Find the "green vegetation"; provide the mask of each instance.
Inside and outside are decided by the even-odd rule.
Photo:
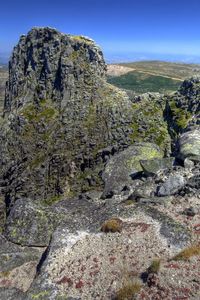
[[[47,122],[54,118],[57,114],[57,110],[53,107],[52,103],[51,103],[46,100],[41,100],[41,103],[40,101],[39,106],[32,104],[29,105],[25,107],[22,111],[22,115],[30,122],[34,121],[37,122],[41,121]]]
[[[139,142],[143,141],[148,142],[152,142],[159,146],[162,151],[166,152],[170,151],[170,137],[168,132],[167,123],[163,119],[163,108],[159,100],[146,98],[148,99],[143,99],[139,102],[133,104],[132,109],[133,107],[133,115],[131,127],[132,127],[133,131],[130,137],[133,142]]]
[[[53,196],[49,198],[47,198],[42,201],[44,205],[50,206],[58,202],[62,199],[62,196],[60,195],[56,195],[54,196]]]
[[[125,63],[119,64],[126,67],[132,68],[137,71],[143,72],[147,72],[153,74],[163,76],[167,76],[172,78],[176,78],[180,80],[184,80],[184,79],[192,76],[199,73],[200,69],[199,64],[195,64],[177,63],[171,62],[159,61],[153,60],[155,61],[142,61],[127,63]]]
[[[90,44],[94,43],[93,42],[87,38],[83,36],[77,35],[73,35],[72,38],[73,40],[85,43]]]
[[[172,99],[169,103],[171,114],[172,117],[175,124],[178,128],[178,130],[181,130],[187,127],[188,124],[192,117],[192,114],[188,111],[181,108],[177,106],[176,102],[173,100]]]
[[[160,259],[155,259],[155,261],[154,259],[148,269],[148,273],[150,274],[151,273],[156,273],[157,274],[159,272],[161,263]]]
[[[163,93],[167,91],[173,91],[177,90],[180,85],[180,81],[179,81],[161,76],[153,75],[137,72],[138,71],[133,71],[120,76],[109,76],[107,80],[108,80],[108,82],[120,88],[134,91],[139,94],[147,92],[158,92]]]
[[[38,300],[47,299],[48,294],[49,296],[49,291],[43,291],[41,292],[37,293],[39,294],[31,294],[31,299]]]

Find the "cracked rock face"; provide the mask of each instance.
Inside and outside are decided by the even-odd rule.
[[[106,83],[105,76],[106,67],[101,50],[92,40],[81,36],[73,36],[61,33],[52,28],[34,28],[26,36],[22,36],[18,44],[14,49],[9,65],[9,78],[7,83],[4,110],[4,121],[0,135],[2,156],[1,158],[2,172],[4,191],[7,203],[10,208],[17,198],[27,197],[34,199],[47,200],[51,202],[61,196],[67,197],[76,191],[86,189],[91,185],[97,186],[101,183],[98,174],[105,159],[105,148],[109,146],[116,152],[132,143],[130,136],[132,132],[131,121],[131,109],[132,105],[126,93]]]
[[[81,86],[87,85],[92,86],[96,77],[104,78],[106,69],[105,64],[101,50],[95,44],[92,40],[81,36],[74,36],[63,34],[54,29],[48,28],[34,28],[26,35],[21,36],[19,43],[14,49],[9,65],[9,79],[7,87],[5,106],[5,111],[11,111],[18,108],[28,102],[32,102],[34,98],[38,100],[48,98],[57,101],[60,107],[64,107],[72,101],[76,101],[77,95],[81,96],[82,91]],[[93,78],[89,75],[93,74]]]

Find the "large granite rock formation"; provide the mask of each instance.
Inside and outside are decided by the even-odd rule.
[[[7,83],[4,111],[4,128],[1,136],[2,152],[1,165],[3,166],[4,192],[8,206],[18,198],[27,197],[34,199],[45,199],[51,202],[61,196],[68,196],[79,190],[87,189],[91,185],[100,185],[98,174],[101,168],[94,172],[95,167],[104,162],[108,149],[104,150],[107,146],[111,146],[110,150],[112,154],[131,144],[131,134],[133,130],[130,125],[132,104],[125,93],[106,83],[105,78],[106,67],[101,50],[92,40],[81,36],[73,36],[60,33],[54,29],[46,28],[34,28],[26,36],[22,36],[18,44],[14,49],[9,65],[9,79]]]

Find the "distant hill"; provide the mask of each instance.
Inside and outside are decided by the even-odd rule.
[[[108,66],[108,82],[116,86],[124,89],[131,90],[137,93],[150,92],[162,92],[175,91],[179,86],[184,79],[191,76],[200,74],[200,64],[193,64],[175,63],[159,61],[139,61],[141,62],[123,63],[115,65],[112,64]]]

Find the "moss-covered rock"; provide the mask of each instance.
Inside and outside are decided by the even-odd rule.
[[[134,98],[132,107],[133,113],[132,123],[131,126],[134,132],[130,135],[133,142],[142,142],[140,141],[148,142],[152,142],[159,146],[161,150],[163,150],[168,155],[171,151],[171,142],[168,130],[167,122],[164,120],[163,113],[165,105],[165,99],[163,99],[163,96],[156,93],[148,93]]]
[[[168,170],[172,169],[174,162],[174,158],[172,157],[168,157],[164,158],[159,158],[148,160],[141,160],[140,163],[144,172],[147,176],[152,176],[157,174],[162,171],[167,170]]]
[[[179,141],[179,151],[178,155],[180,159],[185,160],[183,159],[187,158],[194,161],[200,161],[200,134],[199,129],[197,129],[185,133],[180,136]]]
[[[150,143],[136,143],[117,155],[111,158],[106,165],[103,175],[103,178],[105,185],[104,191],[102,197],[104,198],[113,196],[115,194],[120,194],[124,187],[128,185],[129,186],[133,184],[132,177],[143,170],[140,163],[140,160],[150,160],[154,158],[162,158],[163,154],[157,145]]]
[[[7,219],[4,233],[7,238],[12,242],[22,245],[33,246],[47,246],[51,237],[51,235],[54,230],[59,223],[65,221],[65,214],[56,209],[52,209],[30,201],[28,200],[18,200],[15,204],[10,213]]]

